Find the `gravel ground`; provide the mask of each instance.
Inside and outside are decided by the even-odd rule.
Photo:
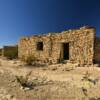
[[[18,62],[12,61],[1,60],[0,73],[0,100],[100,100],[100,68],[98,67],[81,67],[75,68],[69,67],[67,67],[72,65],[62,65],[64,64],[53,65],[47,66],[43,68],[43,67],[36,68],[22,65]],[[32,88],[29,87],[22,84],[17,80],[16,76],[20,78],[21,75],[25,80],[25,82],[29,84],[32,83]],[[23,83],[22,79],[21,80]]]

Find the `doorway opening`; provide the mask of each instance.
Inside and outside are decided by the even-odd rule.
[[[63,43],[63,60],[69,60],[69,43]]]

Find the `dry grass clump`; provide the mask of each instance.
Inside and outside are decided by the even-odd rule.
[[[25,88],[29,89],[27,90],[34,89],[34,87],[48,84],[50,82],[46,80],[48,79],[45,77],[34,77],[31,79],[27,76],[23,77],[25,76],[16,76],[16,79],[17,81],[20,85],[22,89],[27,89]]]
[[[94,85],[100,80],[97,78],[93,79],[91,78],[91,74],[87,71],[84,76],[82,80],[89,81],[89,82],[94,84]]]
[[[6,48],[3,54],[6,58],[10,59],[14,59],[18,58],[18,48],[17,47],[15,48]]]
[[[93,78],[91,74],[91,72],[90,74],[87,70],[82,79],[82,81],[83,83],[81,88],[83,92],[84,95],[90,99],[88,100],[100,100],[100,98],[95,97],[91,97],[91,99],[88,94],[88,89],[94,87],[94,85],[96,85],[99,80],[98,78]]]
[[[33,88],[32,84],[33,83],[28,81],[27,77],[20,76],[16,76],[17,81],[21,86],[24,90],[26,88],[32,89]]]
[[[36,57],[34,55],[30,55],[26,57],[23,55],[21,59],[21,60],[27,64],[27,65],[31,65],[36,61]]]

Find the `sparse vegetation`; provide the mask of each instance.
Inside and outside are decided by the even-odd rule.
[[[23,89],[26,88],[32,89],[33,87],[33,85],[31,81],[30,80],[29,82],[27,77],[20,76],[16,76],[17,82],[20,83],[20,84]]]
[[[32,65],[34,62],[35,64],[36,58],[34,55],[30,55],[26,57],[26,56],[23,55],[21,58],[21,60],[27,64],[28,65]]]
[[[18,56],[18,47],[16,46],[17,47],[13,47],[5,46],[3,49],[3,56],[8,58],[9,59],[16,59]]]
[[[86,73],[84,75],[82,80],[87,80],[85,81],[89,80],[90,74],[87,70]]]
[[[18,100],[59,100],[57,99],[64,100],[100,100],[100,91],[99,93],[100,87],[100,83],[99,78],[100,80],[100,76],[98,73],[100,72],[99,67],[79,67],[69,70],[70,68],[72,68],[71,64],[64,64],[50,65],[46,65],[46,71],[45,69],[44,71],[42,66],[39,68],[34,68],[27,66],[17,66],[18,63],[21,63],[16,60],[14,60],[10,61],[6,59],[1,59],[2,65],[0,68],[0,90],[3,86],[5,91]],[[6,98],[8,96],[5,94],[2,95]],[[18,62],[15,64],[12,62],[14,61]],[[12,99],[7,99],[9,100],[14,100]],[[66,69],[68,66],[69,69]],[[0,98],[1,100],[1,96],[0,94]],[[6,99],[2,99],[5,100],[7,100]],[[23,57],[25,60],[24,56]],[[0,93],[1,95],[1,91]]]
[[[8,59],[13,59],[17,58],[17,51],[9,52],[11,51],[7,52],[5,53],[7,54],[5,54]]]
[[[23,60],[21,61],[24,61],[27,65],[31,65],[36,61],[36,57],[34,55],[30,55],[26,57],[23,55],[21,59]]]
[[[98,78],[92,79],[90,76],[92,75],[87,71],[84,76],[82,80],[88,81],[95,85],[99,80]]]
[[[35,60],[36,62],[36,57],[33,55],[31,55],[26,58],[26,62],[28,65],[32,65]]]
[[[16,76],[17,82],[21,84],[20,85],[23,89],[27,88],[32,89],[37,86],[44,85],[48,83],[47,79],[44,77],[34,77],[34,79],[29,79],[29,77],[25,76],[27,77],[21,76]]]

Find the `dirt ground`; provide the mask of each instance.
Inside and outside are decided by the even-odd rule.
[[[0,100],[100,100],[100,68],[96,66],[98,65],[83,67],[77,67],[77,64],[71,65],[73,64],[58,64],[54,65],[36,66],[29,66],[25,65],[21,62],[17,60],[12,60],[0,59]],[[23,78],[27,80],[27,86],[22,84],[18,81],[18,78],[22,79]],[[31,87],[28,85],[31,84]],[[25,80],[24,84],[26,82]]]

